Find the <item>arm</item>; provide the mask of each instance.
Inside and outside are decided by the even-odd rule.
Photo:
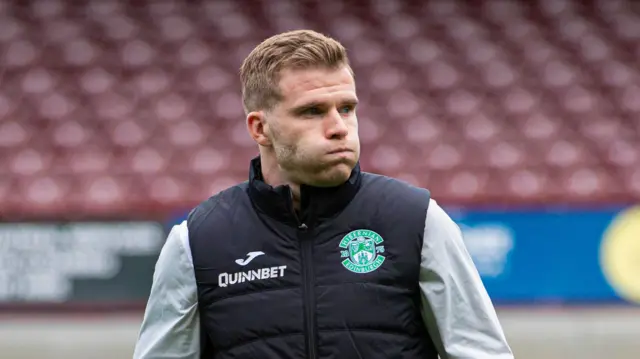
[[[188,233],[186,222],[173,227],[162,249],[155,268],[152,287],[133,356],[134,359],[160,359],[164,358],[181,359],[200,359],[200,333],[199,318],[197,308],[197,290],[194,272],[189,248]]]
[[[424,321],[432,339],[442,359],[512,359],[513,355],[506,339],[491,301],[472,260],[465,247],[460,229],[439,205],[435,201],[431,200],[426,219],[419,284],[422,292],[422,312]]]

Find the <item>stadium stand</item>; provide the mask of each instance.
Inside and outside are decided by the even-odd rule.
[[[435,1],[383,0],[341,1],[252,0],[178,1],[44,0],[0,3],[0,207],[5,214],[112,215],[141,210],[154,213],[189,207],[224,187],[246,178],[248,161],[257,151],[245,130],[237,73],[240,63],[254,45],[276,32],[308,27],[334,36],[348,47],[358,83],[362,105],[359,109],[364,169],[394,176],[430,188],[436,197],[447,203],[562,203],[627,202],[640,199],[640,3],[629,0],[570,1],[548,0],[534,2],[441,0]]]

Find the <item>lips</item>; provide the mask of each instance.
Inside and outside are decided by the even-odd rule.
[[[348,148],[344,147],[346,148],[341,148],[335,149],[329,152],[329,154],[334,154],[348,152],[354,152],[349,148]]]

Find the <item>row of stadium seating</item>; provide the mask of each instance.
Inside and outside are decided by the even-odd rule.
[[[242,59],[261,40],[277,32],[298,28],[316,29],[336,37],[347,46],[357,78],[364,169],[399,177],[431,189],[444,202],[479,203],[513,203],[630,201],[640,196],[640,4],[630,0],[459,1],[364,0],[360,1],[281,0],[153,1],[86,0],[82,2],[48,1],[0,1],[0,209],[40,214],[63,209],[75,213],[110,213],[143,207],[165,210],[198,202],[221,188],[246,178],[247,163],[257,150],[245,131],[237,74]]]

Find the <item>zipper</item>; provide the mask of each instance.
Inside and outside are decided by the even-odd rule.
[[[311,236],[309,236],[309,228],[305,223],[301,223],[298,227],[298,235],[301,245],[301,254],[303,270],[303,296],[304,300],[303,305],[304,314],[306,351],[308,359],[317,359],[316,339],[315,310],[316,305],[315,300],[314,286],[315,280],[313,266],[313,241]]]

